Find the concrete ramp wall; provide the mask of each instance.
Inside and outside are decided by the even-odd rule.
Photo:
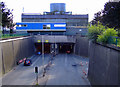
[[[109,85],[113,85],[113,87],[118,87],[116,86],[120,85],[120,49],[112,45],[108,45],[98,44],[97,42],[97,44],[90,42],[89,43],[89,59],[90,57],[89,61],[90,59],[89,64],[88,75],[89,81],[92,83],[90,84],[94,86],[91,87],[97,87],[93,85],[104,85],[102,86],[106,87],[106,85],[111,86]]]
[[[23,58],[32,56],[34,53],[34,45],[33,38],[31,37],[24,37],[20,38],[12,39],[4,40],[0,41],[0,47],[1,45],[0,50],[0,60],[1,62],[2,60],[2,65],[0,61],[0,63],[2,66],[0,66],[0,69],[2,69],[2,74],[4,74],[8,72],[14,67],[16,66],[16,62]]]
[[[2,56],[1,47],[2,47],[0,42],[0,78],[2,75]]]
[[[76,41],[74,49],[75,54],[79,55],[80,56],[88,57],[88,48],[89,42],[87,37],[81,37],[80,35],[76,35]]]

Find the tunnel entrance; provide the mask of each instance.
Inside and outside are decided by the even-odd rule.
[[[35,43],[36,53],[39,52],[43,53],[42,52],[42,43]],[[44,53],[50,53],[50,43],[44,43]]]
[[[53,50],[58,53],[66,53],[68,51],[71,53],[75,52],[74,51],[74,44],[72,43],[56,43],[57,46],[53,46],[55,45],[51,43],[52,44],[48,43],[44,43],[44,53],[51,53],[52,49]],[[43,53],[42,52],[42,43],[35,43],[36,53],[39,52]]]
[[[62,43],[60,44],[59,45],[59,53],[67,53],[65,52],[70,51],[70,53],[73,53],[74,48],[74,44],[70,43]]]

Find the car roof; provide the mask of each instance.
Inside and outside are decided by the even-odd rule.
[[[30,59],[25,59],[28,60],[32,60]]]

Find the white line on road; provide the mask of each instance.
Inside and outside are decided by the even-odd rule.
[[[41,57],[39,56],[34,62],[31,66],[34,66],[39,59]]]

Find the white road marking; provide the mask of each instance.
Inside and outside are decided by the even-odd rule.
[[[33,62],[31,66],[34,66],[38,60],[39,60],[40,56],[34,61],[34,64]]]

